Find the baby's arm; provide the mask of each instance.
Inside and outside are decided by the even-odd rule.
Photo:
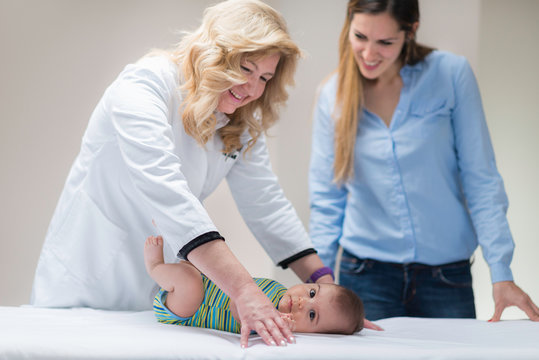
[[[199,309],[204,297],[204,288],[200,272],[190,263],[186,261],[175,263],[165,264],[163,256],[163,240],[161,236],[150,236],[146,241],[144,251],[145,264],[148,273],[159,286],[168,292],[165,304],[168,309],[178,316],[183,317],[190,317]]]

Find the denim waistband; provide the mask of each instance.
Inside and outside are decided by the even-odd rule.
[[[471,265],[472,261],[470,259],[462,260],[454,262],[441,264],[437,265],[430,265],[416,262],[404,263],[386,262],[368,258],[360,258],[354,255],[343,249],[343,256],[348,258],[354,260],[354,262],[364,262],[366,266],[377,264],[382,265],[389,266],[401,269],[419,269],[448,268],[453,268]]]

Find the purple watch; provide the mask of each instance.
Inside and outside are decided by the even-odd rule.
[[[312,274],[306,281],[308,283],[314,283],[321,277],[325,275],[331,275],[333,279],[335,279],[334,274],[332,269],[326,266],[321,268],[320,268],[314,272]]]

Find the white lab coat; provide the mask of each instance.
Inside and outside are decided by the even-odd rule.
[[[181,97],[177,67],[165,57],[151,57],[127,66],[105,93],[93,113],[83,138],[80,152],[71,169],[50,224],[36,271],[31,300],[32,305],[51,307],[73,307],[84,306],[115,310],[150,310],[156,286],[145,270],[143,259],[143,245],[146,237],[157,232],[152,223],[153,218],[165,240],[165,261],[172,262],[183,246],[198,236],[211,231],[218,231],[201,203],[225,177],[242,216],[275,264],[313,246],[307,234],[291,205],[284,195],[271,168],[264,137],[259,138],[252,151],[245,156],[241,153],[234,158],[223,156],[221,139],[216,135],[203,148],[191,137],[185,133],[179,112]],[[217,113],[218,127],[224,126],[229,119],[223,114]],[[241,142],[245,145],[250,137],[245,132]]]

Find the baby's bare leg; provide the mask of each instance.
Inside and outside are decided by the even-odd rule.
[[[145,264],[147,272],[157,284],[168,292],[165,304],[170,311],[181,317],[190,317],[195,313],[202,303],[204,296],[204,290],[201,273],[195,267],[188,262],[165,264],[163,254],[163,240],[161,236],[156,237],[150,236],[146,241],[144,251]]]

